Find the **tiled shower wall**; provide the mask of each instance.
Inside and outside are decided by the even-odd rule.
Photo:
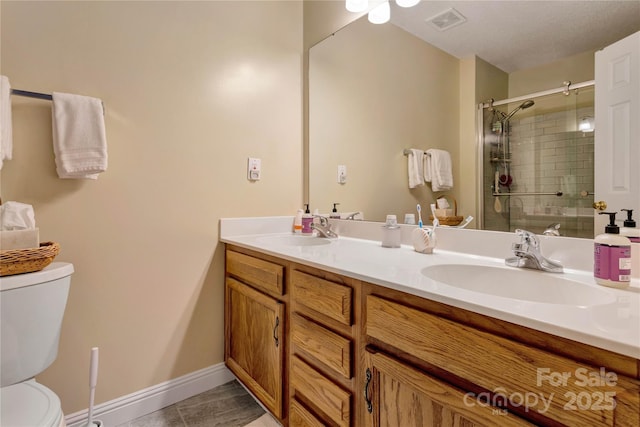
[[[528,113],[524,109],[510,119],[510,136],[511,162],[507,163],[512,180],[510,187],[500,186],[500,193],[518,193],[511,196],[503,195],[499,196],[502,212],[495,212],[495,198],[492,194],[495,170],[505,175],[504,165],[501,161],[485,162],[485,196],[485,229],[513,231],[517,228],[523,228],[536,233],[542,233],[550,224],[559,223],[562,236],[593,238],[593,215],[594,163],[594,133],[577,132],[577,124],[581,118],[587,116],[594,117],[593,105],[567,111],[550,111]],[[497,135],[488,136],[485,132],[485,159],[491,150],[497,150]],[[548,195],[530,195],[530,193],[551,193],[562,192],[562,196]],[[485,130],[491,133],[491,125],[485,125]]]

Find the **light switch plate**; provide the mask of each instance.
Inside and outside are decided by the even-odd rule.
[[[345,184],[347,179],[347,170],[346,165],[338,165],[337,174],[337,182],[341,184]]]
[[[257,158],[248,158],[247,175],[248,180],[252,181],[256,181],[260,180],[261,176],[261,159]]]

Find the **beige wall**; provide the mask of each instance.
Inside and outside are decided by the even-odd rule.
[[[509,98],[521,96],[541,91],[562,87],[564,81],[570,81],[574,83],[578,83],[595,79],[595,66],[594,57],[595,51],[589,51],[557,61],[528,69],[516,71],[509,74]],[[497,101],[499,98],[494,97]]]
[[[107,401],[223,361],[223,247],[217,242],[219,217],[293,214],[302,201],[302,4],[294,1],[268,2],[21,2],[1,1],[1,73],[8,76],[14,88],[50,93],[57,91],[95,96],[105,101],[110,168],[96,181],[61,180],[56,178],[51,137],[50,102],[13,97],[14,159],[5,163],[1,173],[2,198],[33,204],[42,239],[59,241],[62,248],[57,260],[73,262],[76,267],[65,316],[58,359],[39,379],[60,395],[65,413],[87,408],[89,351],[92,346],[100,346],[100,372],[96,403]],[[253,184],[245,179],[248,156],[262,158],[263,179]]]

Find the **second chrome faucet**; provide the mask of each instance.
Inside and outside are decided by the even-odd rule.
[[[314,215],[314,217],[319,219],[320,223],[313,222],[311,225],[312,229],[317,231],[319,237],[330,238],[338,238],[338,234],[331,229],[331,225],[326,217],[319,215]]]
[[[557,262],[549,259],[543,256],[540,249],[540,244],[538,239],[535,234],[525,230],[520,229],[516,229],[515,233],[522,238],[519,243],[513,243],[512,249],[515,256],[505,260],[506,265],[514,267],[519,267],[536,269],[548,272],[559,273],[563,273],[563,266]]]

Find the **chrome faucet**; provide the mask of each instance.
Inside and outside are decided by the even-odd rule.
[[[560,234],[559,230],[562,224],[558,223],[553,223],[548,226],[543,233],[543,235],[554,236],[560,236]]]
[[[355,216],[359,215],[362,212],[353,212],[344,218],[344,219],[349,220],[355,220]]]
[[[314,215],[314,217],[319,219],[320,223],[312,222],[311,228],[318,232],[319,237],[330,238],[338,238],[338,234],[331,229],[331,225],[326,217],[319,215]]]
[[[548,272],[559,273],[563,272],[562,265],[545,257],[541,254],[539,241],[535,234],[525,230],[520,229],[516,229],[515,233],[522,238],[519,243],[513,243],[512,247],[515,257],[507,258],[504,264],[514,267],[519,267],[536,269]]]

